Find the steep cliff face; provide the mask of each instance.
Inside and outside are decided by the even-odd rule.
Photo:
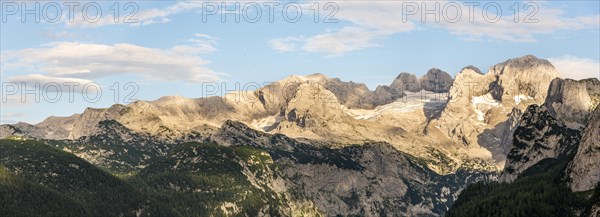
[[[508,60],[492,67],[489,72],[490,73],[495,76],[496,80],[491,85],[491,92],[495,99],[503,101],[512,101],[517,96],[528,96],[539,103],[543,102],[546,98],[548,88],[551,82],[554,78],[559,77],[559,74],[552,64],[548,60],[540,59],[532,55],[528,55],[522,57]]]
[[[545,106],[531,105],[524,113],[515,132],[511,150],[507,158],[507,163],[499,179],[503,183],[493,182],[484,182],[473,185],[464,190],[457,201],[445,216],[513,216],[524,215],[597,217],[600,213],[600,192],[599,177],[600,147],[598,143],[600,130],[600,109],[597,108],[586,123],[582,133],[565,125],[552,114],[548,110]]]
[[[562,125],[553,117],[545,106],[530,105],[522,116],[518,126],[514,133],[512,147],[507,157],[507,162],[499,180],[505,182],[510,182],[515,180],[522,172],[544,159],[553,158],[566,159],[572,157],[575,153],[578,147],[581,136],[579,131],[568,128]]]
[[[486,86],[481,84],[486,83],[487,77],[470,68],[464,68],[457,75],[453,85],[450,90],[450,95],[446,106],[437,119],[433,119],[428,127],[435,127],[441,131],[450,138],[463,145],[468,146],[472,144],[476,144],[476,138],[481,130],[477,123],[481,123],[480,116],[473,107],[473,97],[486,94]],[[481,103],[495,103],[494,99],[484,99]]]
[[[438,117],[431,119],[425,130],[429,132],[438,130],[452,140],[466,148],[484,147],[495,162],[502,165],[509,150],[508,144],[516,127],[516,121],[527,106],[534,104],[540,104],[544,102],[549,84],[558,74],[552,65],[547,60],[539,59],[530,55],[501,62],[490,68],[487,74],[483,74],[476,68],[471,66],[463,68],[457,75],[450,90],[450,96],[447,104]]]
[[[597,97],[593,93],[595,89],[600,89],[600,86],[595,86],[593,82],[586,82],[585,80],[579,81],[568,79],[563,79],[557,78],[552,81],[548,90],[548,95],[545,101],[545,104],[551,114],[567,126],[567,127],[575,129],[580,129],[584,127],[588,117],[597,104],[593,99]],[[588,89],[592,91],[592,94],[588,93]]]
[[[513,138],[510,152],[507,157],[505,168],[500,178],[501,181],[513,181],[524,171],[541,160],[549,158],[556,158],[566,159],[575,155],[575,159],[570,163],[567,172],[572,180],[570,184],[573,191],[591,190],[600,179],[596,171],[600,168],[597,163],[599,159],[597,138],[598,130],[598,114],[591,114],[595,105],[593,98],[600,87],[596,86],[598,79],[590,79],[578,81],[556,78],[551,82],[545,102],[542,106],[530,106],[521,118]]]
[[[570,186],[573,191],[583,191],[595,188],[600,181],[600,107],[597,107],[583,131],[581,142],[574,159],[569,165],[566,171],[570,179]]]

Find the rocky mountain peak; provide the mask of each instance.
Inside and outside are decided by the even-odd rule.
[[[527,55],[522,57],[511,59],[491,67],[489,71],[496,79],[490,86],[491,92],[495,99],[502,101],[513,101],[515,97],[525,96],[533,98],[536,102],[540,103],[544,102],[550,82],[555,78],[559,77],[559,73],[549,61],[544,59],[539,59],[532,55]]]
[[[424,90],[431,91],[436,93],[447,92],[449,91],[453,81],[452,77],[448,73],[437,68],[432,68],[420,79],[422,87]]]
[[[285,111],[285,118],[291,122],[295,122],[298,126],[303,127],[309,126],[315,124],[316,119],[326,120],[330,118],[338,118],[344,115],[343,111],[341,110],[341,106],[336,97],[333,93],[317,83],[313,82],[307,82],[300,85],[294,97],[289,102]]]
[[[470,66],[467,66],[462,69],[461,68],[461,72],[466,70],[470,70],[482,75],[484,75],[483,71],[482,73],[480,69],[472,65],[468,65]]]
[[[125,106],[120,104],[116,104],[106,109],[90,108],[86,108],[79,118],[73,123],[73,129],[69,135],[69,139],[76,139],[82,136],[91,135],[99,130],[97,125],[100,121],[107,120],[113,120],[124,114],[129,109]]]
[[[307,76],[305,77],[309,80],[318,82],[322,83],[330,79],[329,77],[321,73],[315,73]]]
[[[575,129],[580,129],[584,127],[588,117],[594,110],[598,103],[599,95],[591,94],[587,90],[597,91],[600,89],[600,85],[596,85],[598,80],[594,78],[589,81],[577,81],[570,79],[555,78],[551,83],[549,87],[547,97],[544,103],[552,115],[566,125],[567,127]]]
[[[411,74],[406,72],[402,72],[396,77],[389,87],[396,89],[412,92],[418,92],[422,90],[421,84],[417,77],[413,74]]]
[[[470,102],[473,96],[480,96],[486,94],[488,90],[488,77],[482,74],[477,68],[473,67],[464,67],[456,76],[451,87],[449,92],[451,101],[459,101]]]

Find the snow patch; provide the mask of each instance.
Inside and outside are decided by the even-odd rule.
[[[532,97],[523,95],[516,95],[518,96],[514,96],[514,100],[516,104],[518,104],[522,101],[534,99]]]
[[[477,120],[480,121],[484,121],[485,119],[485,113],[490,109],[500,104],[500,102],[494,99],[490,93],[480,96],[472,97],[472,101],[471,99],[472,105],[474,110],[477,115]]]
[[[483,104],[494,106],[496,106],[500,104],[500,102],[496,100],[488,93],[488,94],[480,96],[472,97],[472,102],[474,105]]]
[[[438,106],[441,104],[446,103],[447,99],[447,93],[435,93],[427,91],[423,91],[421,92],[405,92],[408,94],[406,96],[394,102],[384,105],[379,106],[373,109],[351,109],[347,108],[342,105],[341,107],[344,112],[356,119],[361,120],[366,120],[377,117],[385,113],[392,112],[402,113],[406,113],[421,109],[426,106]],[[435,105],[429,105],[431,104],[437,104]]]

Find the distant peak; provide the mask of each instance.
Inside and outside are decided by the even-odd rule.
[[[314,73],[309,75],[306,77],[313,78],[328,78],[327,76],[321,73]]]
[[[480,69],[474,66],[470,65],[468,66],[467,66],[462,69],[461,70],[459,73],[462,73],[469,70],[473,71],[479,74],[484,75],[484,73],[482,73]]]
[[[523,56],[507,60],[505,63],[517,67],[528,67],[534,65],[543,65],[554,66],[548,60],[544,59],[540,59],[533,55],[528,54],[528,55]]]
[[[184,101],[189,100],[189,99],[182,96],[177,95],[174,95],[170,96],[165,96],[161,97],[153,102],[155,103],[159,103],[159,104],[163,103],[176,102],[180,102]],[[139,101],[137,101],[133,103],[142,103]]]
[[[395,78],[398,79],[405,77],[411,77],[415,76],[416,77],[413,73],[406,72],[402,72]]]
[[[536,56],[529,54],[526,55],[521,57],[519,57],[515,59],[520,59],[526,61],[534,61],[539,59]]]

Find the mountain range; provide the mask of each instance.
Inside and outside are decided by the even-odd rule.
[[[223,96],[193,99],[167,95],[155,101],[138,101],[126,105],[116,104],[108,108],[87,108],[83,113],[65,117],[50,117],[37,124],[20,123],[0,126],[0,192],[9,196],[0,201],[0,212],[15,216],[39,215],[62,216],[381,216],[502,216],[502,210],[509,209],[513,201],[498,203],[508,198],[520,198],[523,213],[544,213],[562,216],[597,216],[600,212],[598,183],[600,179],[600,108],[600,81],[596,78],[580,80],[563,79],[549,61],[529,55],[497,63],[485,73],[473,66],[466,66],[454,76],[434,67],[421,77],[403,71],[389,84],[371,90],[364,84],[344,81],[319,74],[304,76],[293,75],[253,91],[228,93]],[[555,201],[543,191],[564,194],[565,201]],[[74,207],[71,213],[61,215],[53,211],[60,207]],[[539,211],[524,205],[532,202],[540,204]],[[537,178],[545,178],[538,185],[546,188],[522,188],[537,185]],[[15,197],[30,204],[12,202]]]

